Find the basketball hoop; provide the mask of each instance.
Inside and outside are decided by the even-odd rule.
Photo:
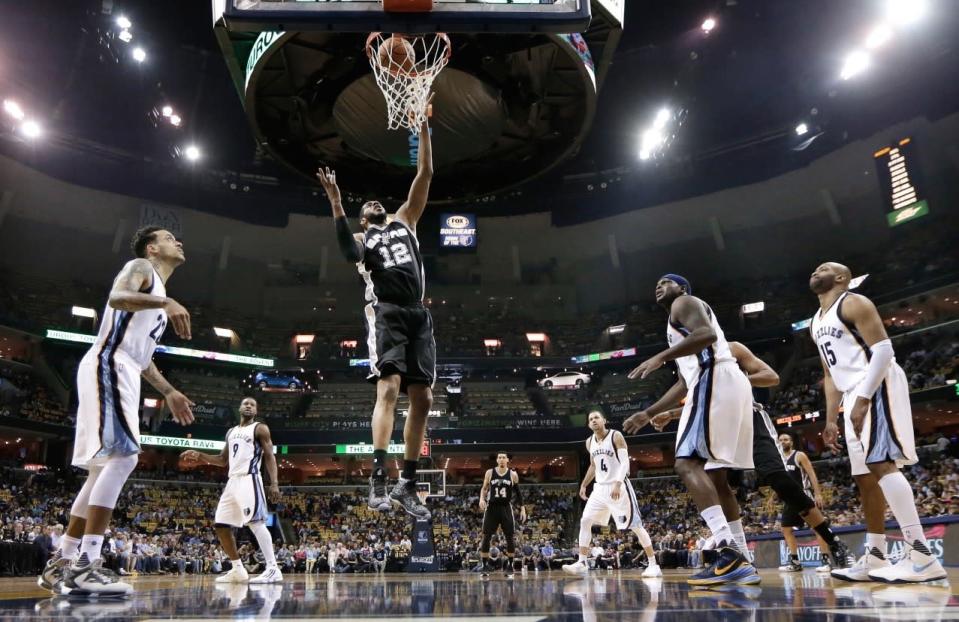
[[[367,39],[366,50],[376,81],[386,100],[388,111],[388,129],[405,128],[415,132],[429,117],[429,99],[433,81],[447,64],[451,54],[450,38],[444,33],[419,36],[395,34],[385,36],[379,32],[372,32]]]

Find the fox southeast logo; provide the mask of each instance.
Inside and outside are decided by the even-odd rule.
[[[476,217],[472,214],[447,214],[441,215],[441,224],[440,235],[443,247],[461,247],[472,248],[476,246]]]

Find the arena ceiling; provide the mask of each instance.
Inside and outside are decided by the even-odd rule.
[[[871,53],[871,65],[860,75],[845,81],[839,76],[847,55],[867,40],[874,25],[883,19],[884,0],[806,0],[690,0],[682,3],[647,0],[628,0],[625,30],[597,101],[592,124],[576,154],[523,190],[527,192],[561,190],[564,184],[614,183],[637,175],[660,203],[767,178],[805,165],[828,151],[901,121],[919,116],[936,119],[959,108],[956,41],[959,12],[950,2],[926,2],[928,14],[910,24],[895,22],[892,43]],[[8,9],[0,26],[0,96],[14,98],[46,128],[45,138],[25,142],[8,122],[0,131],[0,150],[71,181],[206,209],[212,190],[253,193],[274,214],[304,210],[312,195],[288,197],[291,188],[310,189],[304,179],[272,161],[267,151],[257,145],[214,36],[209,3],[192,0],[79,0],[68,3],[43,0]],[[684,116],[668,149],[643,162],[638,156],[641,134],[663,106]],[[522,198],[478,204],[476,210],[491,214],[549,209],[549,201],[532,202]],[[131,43],[119,41],[116,20],[122,14],[133,22]],[[171,104],[183,123],[173,128],[159,112]],[[184,161],[188,144],[198,145],[203,158],[192,165]],[[145,50],[144,63],[130,61],[134,45]],[[717,21],[708,34],[700,26],[709,15]],[[794,128],[806,123],[807,134],[798,137]]]

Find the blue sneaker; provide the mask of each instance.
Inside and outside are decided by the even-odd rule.
[[[717,551],[716,561],[700,572],[688,577],[687,584],[697,586],[708,586],[724,584],[738,583],[742,580],[754,581],[759,578],[755,569],[742,554],[728,546],[724,546]],[[755,580],[751,576],[755,574]]]

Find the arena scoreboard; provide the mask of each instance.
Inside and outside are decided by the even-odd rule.
[[[477,248],[477,223],[475,214],[463,214],[443,213],[440,219],[440,231],[441,247],[446,248]]]
[[[900,140],[895,144],[883,148],[873,153],[883,196],[887,209],[887,221],[890,228],[928,214],[928,203],[922,190],[919,167],[913,139],[907,137]]]

